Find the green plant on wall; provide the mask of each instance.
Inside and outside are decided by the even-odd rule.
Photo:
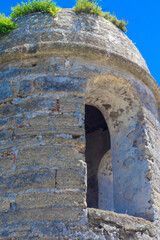
[[[38,12],[47,13],[51,13],[52,16],[57,16],[55,15],[59,12],[60,8],[57,7],[55,3],[52,2],[52,0],[34,0],[32,1],[28,0],[28,2],[24,3],[25,2],[21,2],[21,4],[17,4],[16,6],[11,8],[12,12],[10,17],[6,17],[5,15],[0,13],[0,36],[2,36],[5,34],[9,33],[10,31],[18,26],[17,24],[13,22],[13,18],[29,14],[30,13]]]
[[[110,12],[103,12],[101,8],[98,4],[96,0],[91,1],[89,0],[77,0],[76,5],[73,9],[76,13],[88,13],[101,16],[112,22],[114,24],[120,29],[125,32],[127,31],[126,26],[129,23],[122,20],[118,20],[116,16],[115,15],[111,15]]]
[[[11,30],[16,28],[17,26],[18,25],[10,20],[12,19],[5,16],[5,15],[0,13],[0,36],[1,36],[5,34],[10,32]]]
[[[22,2],[14,7],[11,8],[12,12],[10,17],[6,17],[4,14],[0,14],[0,36],[10,32],[13,29],[17,27],[17,24],[13,22],[14,18],[36,12],[49,13],[54,17],[60,10],[52,0],[29,0],[26,3]],[[110,21],[123,31],[125,32],[127,31],[126,27],[127,23],[123,20],[118,20],[116,16],[112,15],[108,12],[103,12],[101,7],[98,4],[96,0],[76,0],[76,6],[72,9],[77,13],[81,13],[98,15],[103,17]]]
[[[120,29],[125,32],[127,32],[126,26],[128,23],[129,22],[125,22],[122,18],[122,20],[118,20],[116,16],[111,14],[109,13],[111,12],[104,12],[104,18],[105,18],[110,21],[114,24]]]
[[[103,16],[103,12],[101,8],[96,1],[82,0],[77,0],[76,5],[73,9],[76,13],[91,13],[97,15]]]
[[[22,2],[21,4],[17,4],[16,6],[11,8],[12,11],[11,16],[13,18],[20,16],[26,15],[32,13],[38,12],[47,13],[51,13],[52,16],[56,16],[60,9],[56,6],[56,4],[51,1],[53,0],[36,0],[30,1],[30,0],[26,3]]]

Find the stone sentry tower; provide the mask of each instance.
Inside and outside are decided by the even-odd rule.
[[[55,19],[48,14],[37,13],[17,18],[18,28],[14,30],[8,35],[0,39],[0,157],[0,239],[130,239],[160,239],[159,225],[160,213],[160,134],[158,108],[160,110],[160,89],[151,75],[143,58],[137,49],[124,33],[107,20],[91,15],[79,15],[68,9],[62,9]]]

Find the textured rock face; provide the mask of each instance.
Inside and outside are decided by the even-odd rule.
[[[37,14],[17,19],[19,27],[10,34],[0,40],[0,164],[0,239],[7,239],[133,239],[137,240],[160,239],[159,221],[160,217],[160,151],[159,147],[160,135],[158,110],[160,99],[160,90],[150,75],[145,62],[136,48],[125,35],[108,21],[99,17],[84,15],[77,15],[70,10],[62,10],[55,19],[47,15]],[[102,176],[112,176],[111,192],[113,196],[108,205],[112,202],[111,207],[116,213],[94,209],[87,208],[86,198],[87,192],[87,171],[92,174],[87,167],[94,171],[95,183],[99,182],[102,194],[102,199],[98,199],[104,204],[109,187],[105,188]],[[107,125],[105,126],[97,114],[94,120],[92,113],[85,110],[85,105],[93,106],[102,113]],[[108,160],[111,167],[105,165]],[[99,144],[106,139],[106,144]],[[97,138],[97,145],[93,135]],[[97,148],[94,152],[91,148]],[[85,121],[89,119],[86,126]],[[89,146],[89,150],[85,148]]]

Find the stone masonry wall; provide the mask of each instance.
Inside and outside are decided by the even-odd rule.
[[[15,223],[22,225],[31,226],[34,222],[61,221],[80,221],[83,217],[83,210],[86,206],[85,199],[86,189],[85,178],[84,149],[85,140],[84,135],[84,90],[85,78],[80,77],[76,78],[72,75],[68,76],[67,61],[62,57],[52,57],[50,58],[32,59],[26,60],[20,65],[19,61],[10,64],[9,69],[5,64],[1,69],[1,96],[0,115],[1,119],[0,124],[1,128],[0,133],[1,146],[0,147],[0,168],[1,172],[0,181],[0,188],[1,236],[8,237],[9,231],[5,229],[5,225],[10,226],[10,232]],[[26,231],[23,237],[28,233]],[[21,72],[19,73],[19,67]]]
[[[25,239],[54,237],[53,239],[62,239],[69,236],[78,239],[88,239],[89,236],[93,236],[93,239],[109,239],[113,235],[115,239],[121,239],[120,236],[123,235],[129,238],[129,234],[135,239],[141,239],[142,234],[148,236],[148,239],[158,239],[155,227],[156,226],[135,217],[135,221],[142,221],[142,227],[138,230],[119,231],[116,226],[115,220],[112,220],[112,227],[101,217],[95,222],[96,216],[101,216],[101,212],[89,211],[89,225],[86,224],[88,220],[86,206],[86,167],[84,155],[85,147],[84,122],[84,110],[85,100],[88,104],[90,98],[99,98],[98,93],[94,96],[94,88],[90,85],[93,91],[92,96],[86,90],[86,101],[85,98],[85,92],[86,80],[93,75],[100,76],[102,80],[105,75],[99,75],[101,70],[104,74],[109,74],[113,71],[111,66],[107,65],[102,67],[80,58],[65,58],[61,56],[56,57],[52,56],[27,59],[20,61],[9,63],[9,67],[5,64],[0,68],[1,74],[1,104],[0,108],[1,118],[1,151],[0,149],[1,159],[0,163],[1,171],[1,176],[0,181],[1,193],[0,197],[1,205],[1,239],[8,239],[15,236],[19,239]],[[117,119],[112,119],[113,125],[117,122],[116,133],[122,126],[122,116],[120,126]],[[153,228],[153,233],[148,232],[148,228]],[[138,137],[136,130],[133,140]],[[111,132],[113,131],[109,121],[108,120]],[[99,226],[101,230],[96,230]],[[110,217],[114,219],[114,215]]]

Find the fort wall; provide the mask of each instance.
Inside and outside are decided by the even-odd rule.
[[[159,145],[160,139],[159,116],[158,109],[160,109],[160,89],[150,74],[146,64],[140,53],[126,35],[111,23],[103,18],[90,15],[79,15],[68,9],[62,9],[55,19],[47,14],[37,13],[16,19],[19,26],[8,35],[0,39],[0,143],[0,214],[1,218],[0,229],[0,239],[138,239],[160,239],[159,221],[160,217],[160,152]],[[113,180],[112,191],[113,197],[112,212],[107,209],[89,208],[87,200],[87,192],[89,188],[87,175],[89,166],[93,165],[94,178],[98,181],[98,163],[96,168],[96,162],[102,158],[108,149],[111,153],[110,163],[112,167]],[[93,139],[93,135],[88,135],[85,123],[87,116],[90,120],[88,121],[90,134],[94,133],[99,142],[102,137],[101,132],[109,131],[111,137],[106,138],[107,149],[102,150],[96,141],[92,146],[98,151],[88,152],[93,156],[86,160],[86,139]],[[96,114],[94,123],[91,112],[86,111],[86,105],[94,107],[101,112],[107,125],[104,130],[104,125]],[[102,187],[101,192],[107,197],[106,188]],[[100,171],[106,176],[109,171]],[[106,163],[101,162],[101,170]],[[94,158],[96,152],[98,158]]]

